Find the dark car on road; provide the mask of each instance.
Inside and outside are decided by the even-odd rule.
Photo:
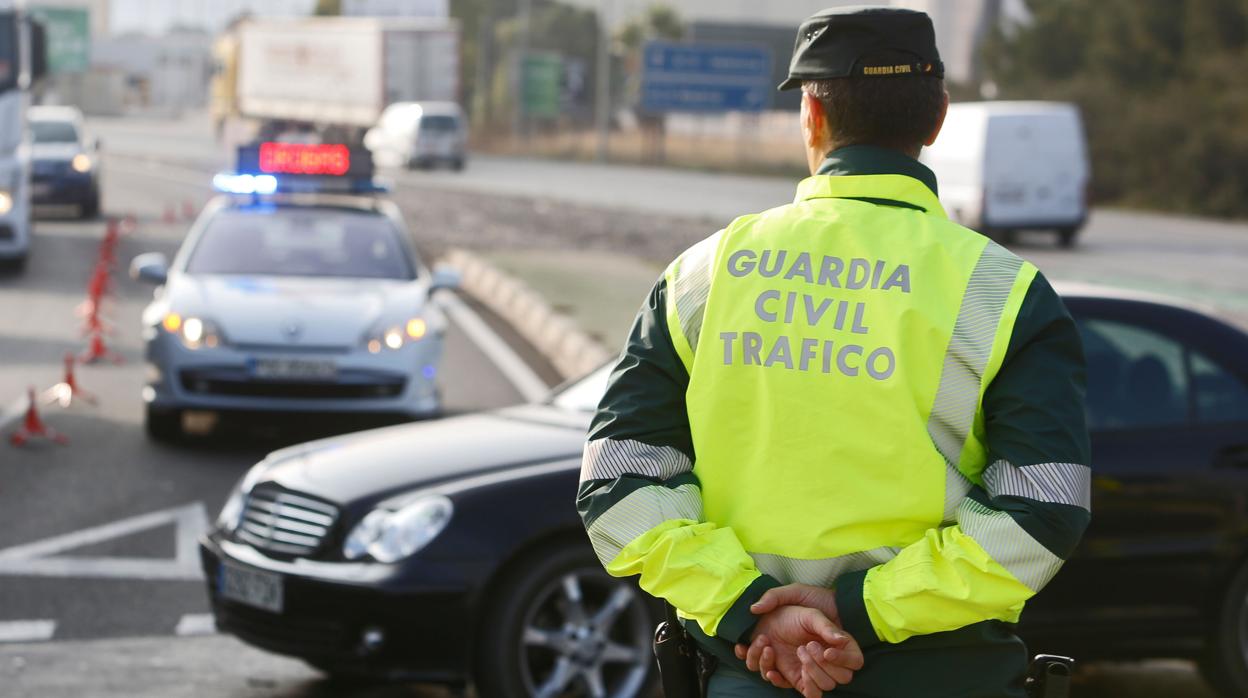
[[[94,218],[100,211],[99,142],[85,135],[82,112],[75,107],[61,106],[36,106],[29,109],[29,121],[33,137],[32,152],[32,199],[34,204],[55,204],[76,205],[82,218]]]
[[[331,673],[389,675],[458,684],[473,680],[482,696],[635,696],[654,681],[648,646],[657,608],[631,581],[607,578],[591,550],[573,505],[585,429],[607,378],[605,367],[538,404],[318,441],[276,452],[254,467],[231,495],[214,530],[202,541],[202,557],[218,627],[254,645],[303,659]],[[1073,654],[1078,658],[1198,657],[1206,674],[1230,695],[1248,695],[1248,335],[1202,312],[1151,297],[1072,287],[1063,291],[1083,333],[1089,368],[1088,409],[1094,448],[1093,521],[1079,553],[1024,613],[1021,630],[1033,650]]]

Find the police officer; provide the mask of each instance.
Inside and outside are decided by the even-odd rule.
[[[642,306],[593,422],[585,449],[577,503],[596,553],[611,575],[640,575],[640,587],[672,605],[702,649],[720,660],[708,688],[711,696],[819,695],[828,689],[847,696],[1021,696],[1026,650],[1008,626],[1069,558],[1089,520],[1089,447],[1083,413],[1084,365],[1078,331],[1057,295],[1036,268],[986,238],[949,220],[938,201],[936,178],[916,157],[938,135],[949,103],[930,19],[923,12],[859,6],[822,11],[801,24],[785,88],[802,89],[801,126],[812,176],[800,183],[793,203],[738,219],[673,260]]]

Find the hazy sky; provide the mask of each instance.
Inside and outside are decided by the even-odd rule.
[[[132,31],[147,33],[161,33],[174,24],[204,26],[214,31],[222,26],[232,17],[245,9],[261,15],[306,15],[315,4],[315,0],[108,0],[112,32],[117,33]]]

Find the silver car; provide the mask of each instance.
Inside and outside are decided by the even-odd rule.
[[[132,262],[131,276],[159,286],[141,318],[150,372],[142,394],[146,407],[146,430],[153,439],[165,440],[181,436],[184,418],[228,412],[373,413],[412,418],[436,415],[440,406],[437,376],[447,321],[431,297],[435,289],[457,285],[453,270],[429,271],[417,256],[396,205],[386,200],[362,196],[281,194],[262,200],[221,195],[207,205],[170,265],[161,253],[142,254]]]

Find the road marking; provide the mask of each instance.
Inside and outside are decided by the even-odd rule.
[[[112,578],[150,580],[176,580],[197,581],[202,579],[198,558],[197,539],[209,526],[202,501],[141,515],[37,541],[0,550],[0,576],[28,576]],[[55,556],[64,551],[130,535],[170,524],[175,524],[175,557],[171,559]]]
[[[443,306],[454,322],[481,350],[526,400],[531,403],[540,400],[550,393],[550,388],[514,350],[473,310],[456,295],[452,293],[441,293],[439,297]]]
[[[180,619],[175,630],[176,635],[183,636],[192,636],[216,634],[215,620],[212,614],[184,614]]]
[[[0,621],[0,643],[9,643],[43,641],[50,640],[55,632],[56,622],[52,620],[15,620],[13,621]]]

